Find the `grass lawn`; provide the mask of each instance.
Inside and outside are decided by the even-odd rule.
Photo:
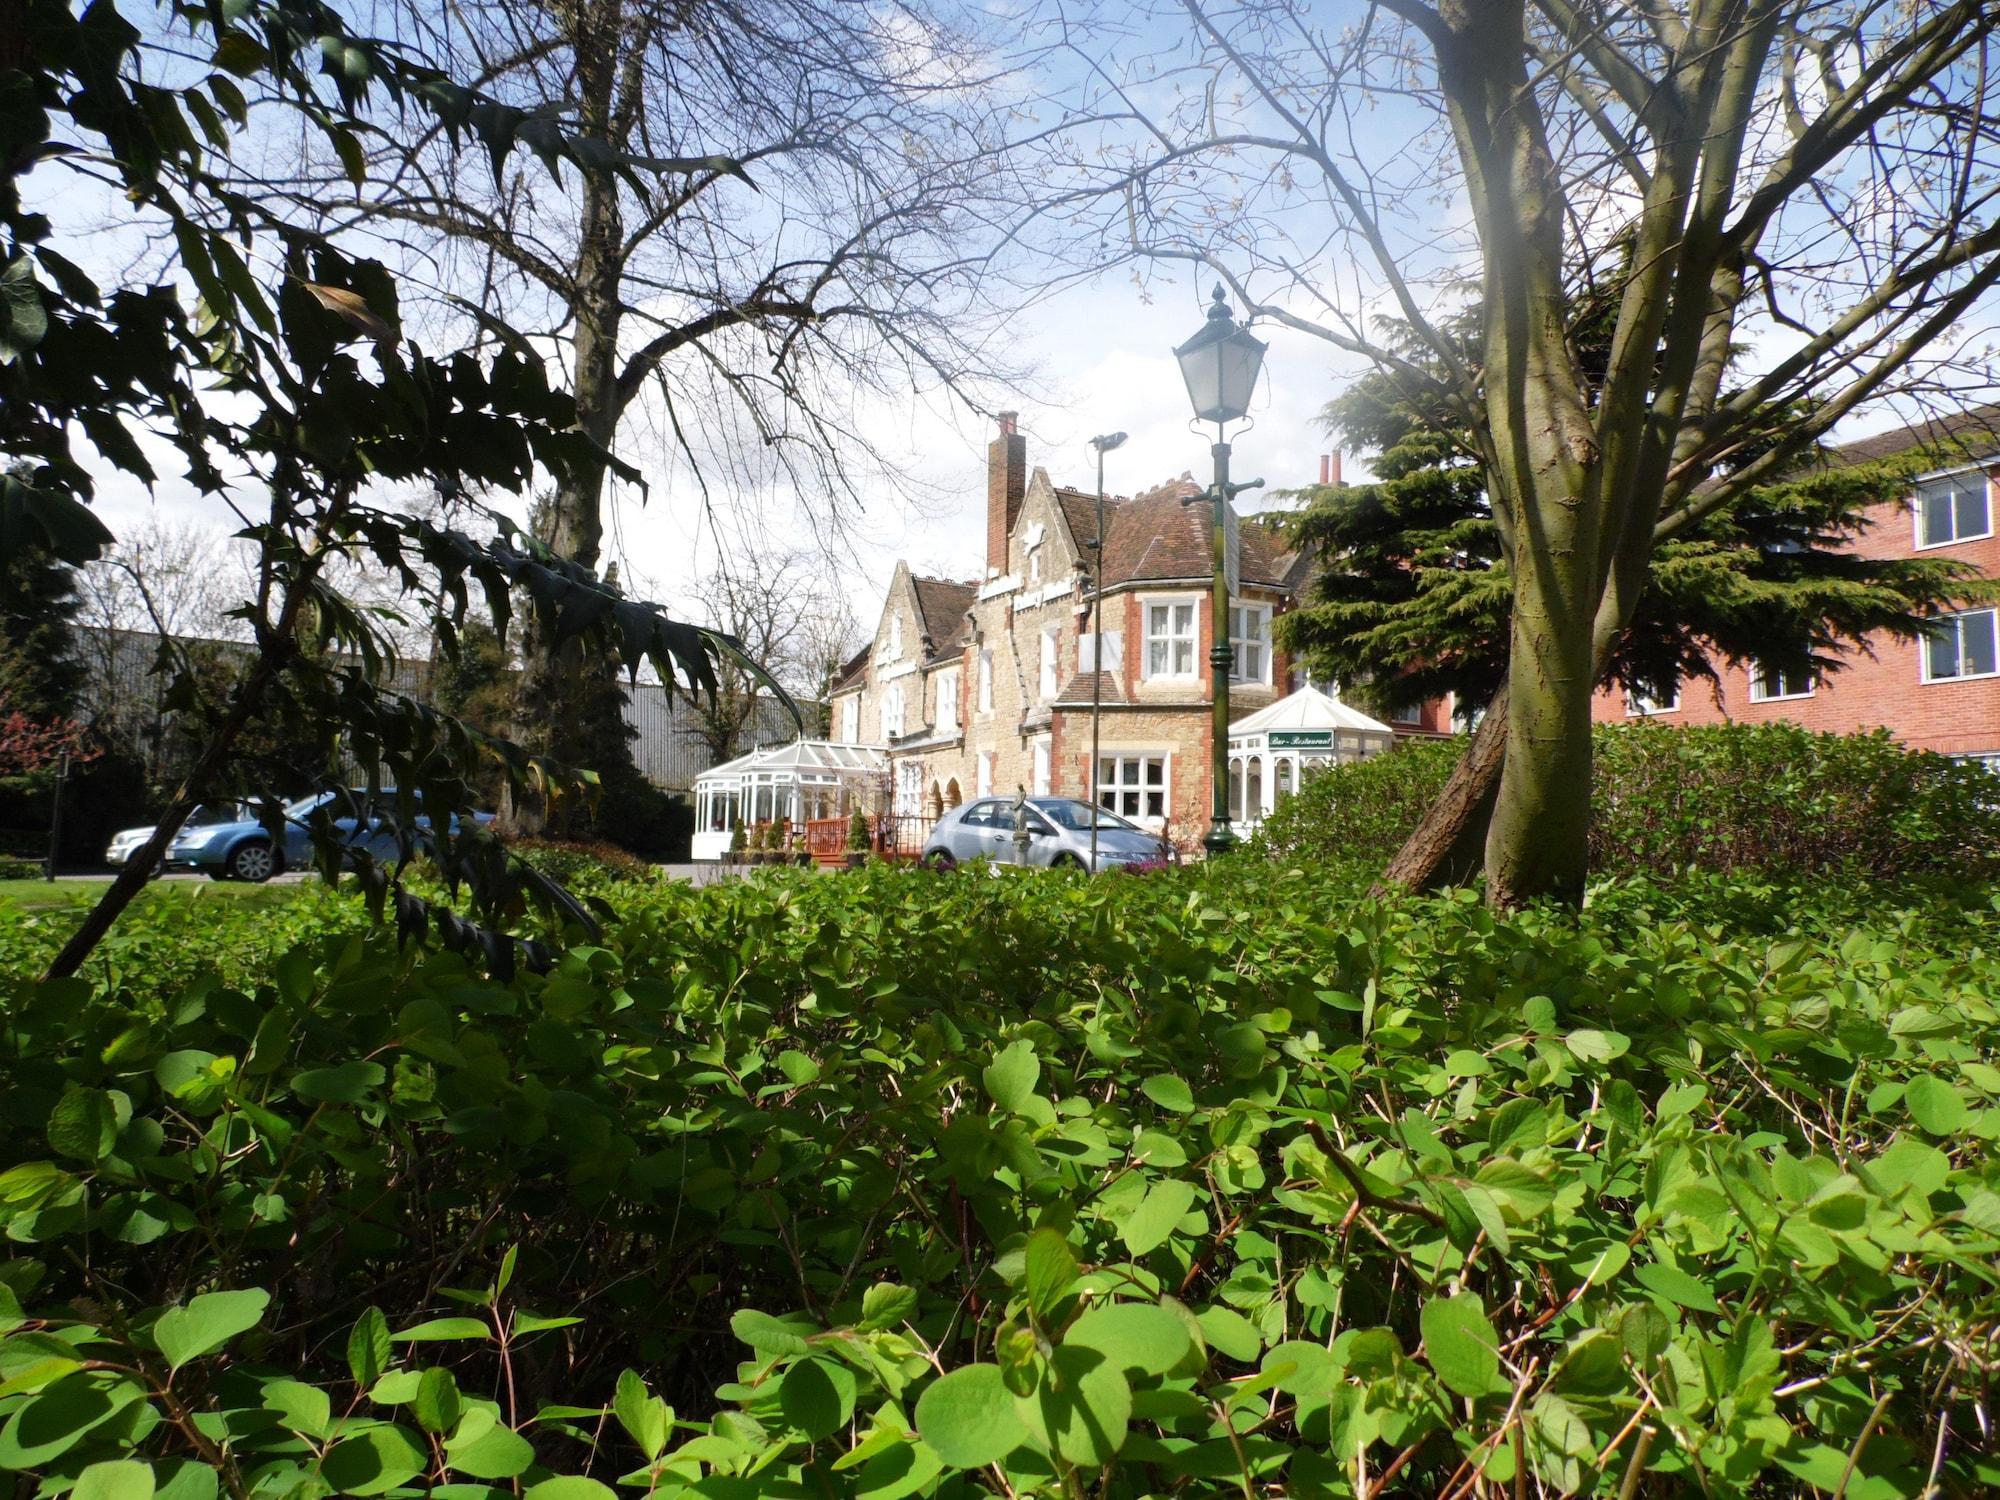
[[[212,896],[258,904],[271,904],[288,900],[299,887],[292,885],[251,885],[234,882],[180,879],[154,882],[139,898],[142,902],[183,902]],[[0,880],[0,906],[21,911],[35,911],[72,904],[79,898],[94,899],[106,889],[107,881],[58,877],[53,883],[37,878]]]

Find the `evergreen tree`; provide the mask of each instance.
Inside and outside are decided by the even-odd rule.
[[[1366,704],[1384,712],[1453,693],[1461,705],[1483,706],[1506,678],[1514,590],[1474,444],[1440,404],[1410,397],[1386,374],[1365,375],[1323,410],[1325,425],[1351,448],[1373,452],[1374,484],[1312,488],[1294,531],[1322,561],[1307,605],[1280,621],[1280,638],[1317,672],[1336,677]],[[1866,507],[1906,491],[1910,476],[1936,462],[1930,455],[1846,466],[1822,453],[1785,482],[1762,485],[1653,550],[1646,587],[1601,680],[1634,693],[1665,697],[1682,684],[1716,683],[1715,660],[1824,674],[1840,670],[1853,647],[1870,635],[1919,636],[1930,612],[1979,590],[1978,576],[1961,565],[1932,558],[1868,558],[1850,549],[1866,527]],[[1740,467],[1763,450],[1752,443],[1735,460]],[[1421,358],[1414,341],[1404,341],[1409,358]],[[1578,356],[1588,367],[1596,340]]]

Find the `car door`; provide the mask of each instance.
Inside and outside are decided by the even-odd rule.
[[[997,799],[985,799],[970,805],[951,835],[951,852],[956,859],[962,862],[980,858],[995,858],[997,853],[995,846],[998,831],[995,825],[995,814],[1002,805]]]
[[[1057,828],[1047,817],[1031,807],[1027,813],[1030,840],[1027,860],[1032,866],[1049,867],[1063,850],[1063,843]]]

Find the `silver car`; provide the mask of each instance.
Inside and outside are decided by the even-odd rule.
[[[1110,812],[1076,799],[1047,796],[1028,798],[1026,812],[1029,837],[1026,861],[1033,866],[1084,869],[1090,866],[1092,817],[1097,825],[1097,869],[1105,869],[1145,862],[1172,862],[1176,853],[1167,841]],[[922,861],[936,870],[947,870],[979,858],[998,863],[1016,862],[1014,798],[980,798],[947,812],[932,829],[922,850]]]

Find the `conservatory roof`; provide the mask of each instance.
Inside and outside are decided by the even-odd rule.
[[[1330,730],[1394,735],[1391,727],[1310,686],[1306,686],[1261,710],[1231,724],[1229,732],[1232,739],[1274,731]]]
[[[698,774],[697,782],[713,779],[735,779],[754,774],[782,776],[786,773],[809,775],[875,774],[887,769],[886,753],[879,747],[799,738],[790,743],[760,748]]]

